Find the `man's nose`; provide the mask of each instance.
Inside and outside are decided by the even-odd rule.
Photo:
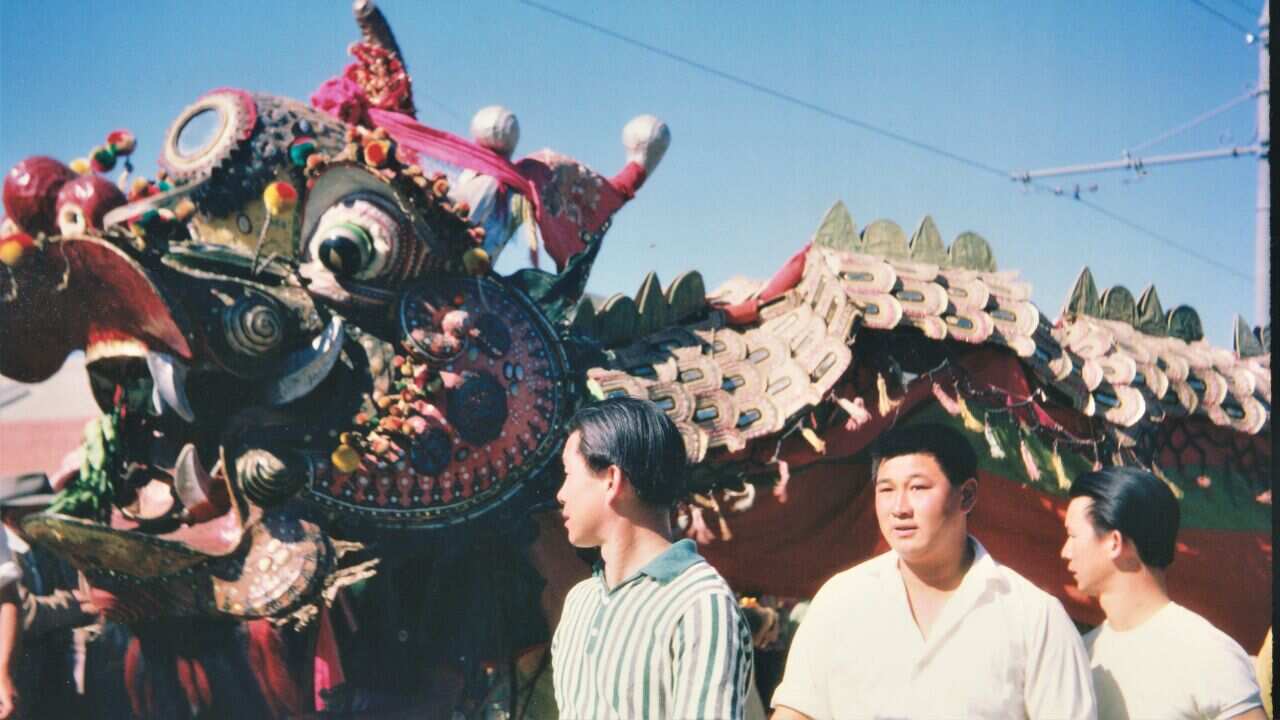
[[[909,500],[908,493],[904,490],[896,493],[894,497],[894,501],[891,508],[893,514],[901,516],[906,516],[911,514],[911,506]]]
[[[1065,541],[1060,550],[1060,555],[1061,559],[1069,561],[1071,560],[1070,547],[1070,543],[1069,539]]]

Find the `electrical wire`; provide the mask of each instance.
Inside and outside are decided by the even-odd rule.
[[[1214,117],[1256,96],[1258,91],[1251,90],[1220,106],[1205,113],[1187,122],[1127,150],[1130,155],[1152,146],[1199,125]]]
[[[1256,17],[1260,13],[1260,9],[1255,9],[1248,6],[1238,0],[1227,0],[1232,4],[1244,11],[1247,12]]]
[[[1252,31],[1223,14],[1217,10],[1209,6],[1200,0],[1187,0],[1191,3],[1201,8],[1206,12],[1218,18],[1223,22],[1238,30],[1245,35],[1251,35]]]
[[[1016,178],[1010,172],[883,128],[825,107],[678,54],[531,0],[518,0],[521,4],[606,36],[774,98],[912,147],[953,161],[984,173],[1005,179]],[[1148,237],[1242,279],[1252,280],[1250,275],[1230,267],[1212,258],[1077,196],[1066,196],[1075,198],[1085,207]],[[1052,188],[1039,182],[1025,182],[1036,190],[1061,195]],[[1231,102],[1240,102],[1239,97]]]
[[[1253,279],[1250,275],[1222,263],[1210,257],[1110,211],[1103,207],[1081,197],[1073,198],[1082,205],[1127,227],[1137,232],[1160,242],[1243,280],[1252,281]]]
[[[982,162],[909,137],[790,94],[760,84],[739,76],[639,40],[531,0],[519,0],[522,4],[599,33],[741,86],[881,136],[911,147],[928,152],[1003,179],[1009,178],[1008,172]]]
[[[445,112],[446,114],[465,125],[468,123],[468,118],[448,104],[416,88],[413,95],[426,100],[432,105]]]

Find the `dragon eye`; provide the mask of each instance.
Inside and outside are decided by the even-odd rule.
[[[332,206],[322,214],[310,241],[310,255],[336,276],[361,280],[374,280],[387,268],[396,249],[401,229],[399,213],[389,209],[375,198],[348,198]]]
[[[372,238],[364,228],[353,223],[341,223],[331,228],[324,238],[319,241],[318,257],[325,266],[337,275],[346,276],[355,274],[366,265],[373,250]]]

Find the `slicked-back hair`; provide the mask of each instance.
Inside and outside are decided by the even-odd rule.
[[[632,398],[613,398],[579,409],[569,422],[569,432],[579,432],[579,450],[589,467],[597,473],[605,471],[611,465],[618,466],[641,500],[651,505],[668,508],[685,495],[687,487],[687,462],[684,442],[672,420],[651,402]]]
[[[914,454],[928,455],[936,461],[953,487],[961,485],[968,479],[976,476],[977,456],[966,438],[958,431],[948,426],[934,423],[917,423],[892,429],[881,436],[871,449],[871,470],[873,479],[877,477],[879,468],[882,462],[889,459]]]
[[[1133,542],[1143,563],[1149,567],[1161,569],[1169,566],[1175,558],[1176,538],[1180,524],[1180,510],[1178,502],[1170,488],[1148,471],[1127,467],[1110,467],[1082,474],[1073,482],[1069,492],[1070,497],[1088,497],[1093,501],[1087,515],[1097,534],[1102,535],[1115,530]]]

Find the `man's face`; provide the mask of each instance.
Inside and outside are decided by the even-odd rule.
[[[598,547],[602,541],[600,530],[601,521],[608,504],[607,494],[608,472],[597,473],[590,467],[580,450],[580,434],[575,431],[569,436],[562,453],[562,460],[565,472],[565,479],[556,497],[559,504],[570,543],[576,547]]]
[[[1115,569],[1110,550],[1113,539],[1107,534],[1099,536],[1089,514],[1094,499],[1087,497],[1075,497],[1069,504],[1064,522],[1067,538],[1061,551],[1061,557],[1067,561],[1068,571],[1072,574],[1079,589],[1087,595],[1096,596],[1100,594],[1106,582],[1113,574]]]
[[[875,480],[875,504],[880,530],[888,545],[908,562],[926,562],[963,544],[967,539],[966,514],[969,508],[961,501],[964,495],[976,492],[976,479],[969,478],[962,486],[953,487],[935,458],[925,454],[911,454],[881,460]]]

